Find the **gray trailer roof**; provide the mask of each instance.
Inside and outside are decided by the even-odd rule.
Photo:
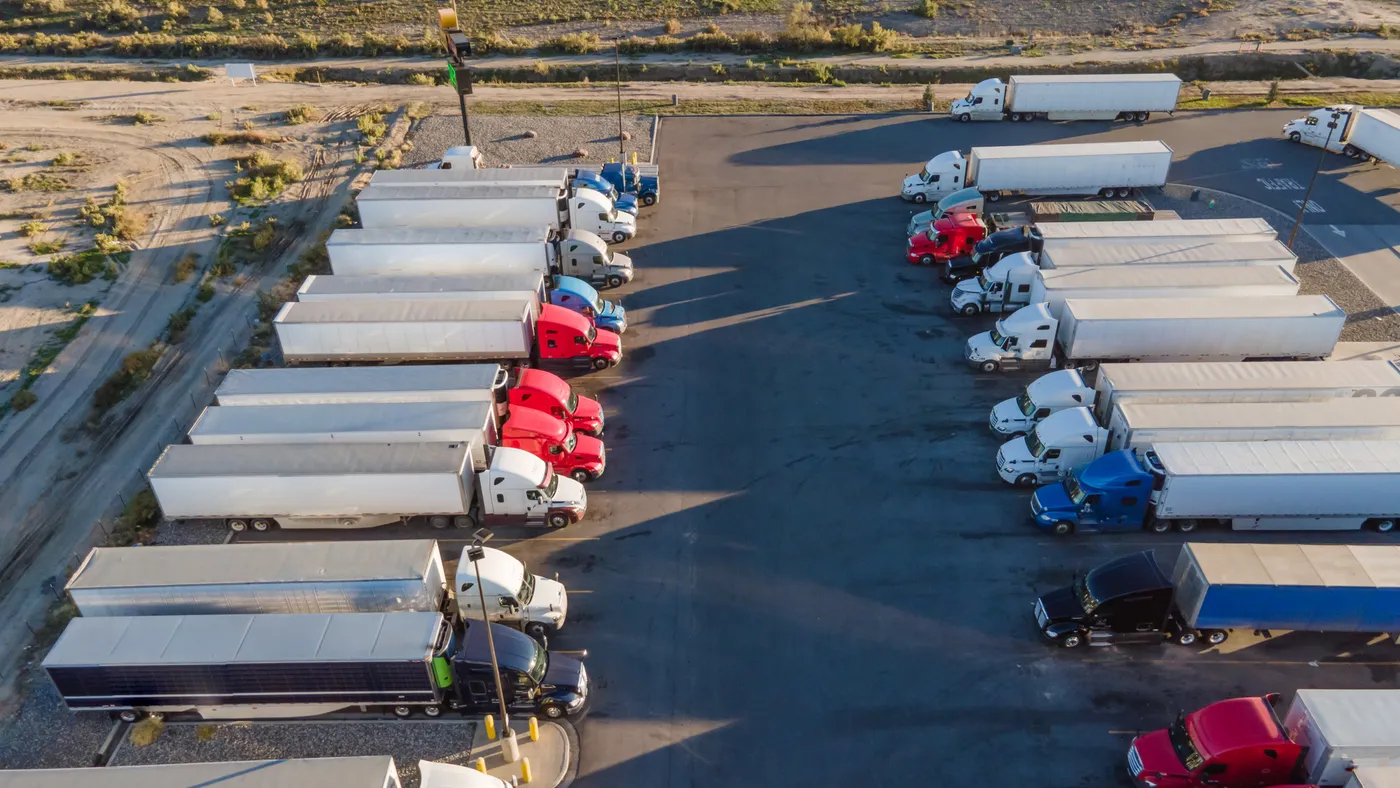
[[[267,760],[84,768],[21,770],[0,770],[0,788],[195,788],[201,786],[212,788],[385,788],[389,775],[398,776],[391,756],[360,756],[356,757]]]
[[[455,200],[476,199],[489,200],[526,199],[554,199],[560,196],[562,189],[549,185],[518,185],[484,184],[389,186],[370,184],[356,198],[357,202],[380,200]]]
[[[279,323],[326,323],[359,322],[367,323],[388,322],[420,322],[507,321],[523,320],[531,308],[528,299],[458,301],[450,299],[396,300],[375,300],[367,296],[367,300],[342,300],[286,303],[275,319]]]
[[[469,445],[460,443],[352,444],[342,443],[276,445],[275,449],[265,445],[203,445],[175,444],[167,446],[148,473],[151,478],[196,478],[214,476],[305,476],[367,474],[460,473],[468,460]]]
[[[1306,295],[1297,297],[1211,298],[1066,299],[1065,306],[1079,320],[1131,320],[1155,318],[1189,319],[1194,318],[1210,319],[1219,318],[1263,318],[1336,315],[1343,316],[1343,312],[1329,297],[1322,295]]]
[[[1195,390],[1207,388],[1269,387],[1282,390],[1295,389],[1362,387],[1400,387],[1400,370],[1387,360],[1358,360],[1353,361],[1226,362],[1142,363],[1102,365],[1099,372],[1100,381],[1106,377],[1118,390]]]
[[[1290,402],[1193,402],[1145,403],[1130,399],[1115,404],[1131,429],[1179,428],[1184,429],[1216,428],[1238,430],[1250,429],[1332,427],[1340,428],[1383,427],[1400,426],[1400,398],[1386,397],[1382,398],[1344,398],[1316,401]]]
[[[1252,585],[1273,586],[1294,585],[1379,588],[1400,588],[1400,545],[1309,545],[1287,544],[1189,543],[1183,547],[1192,555],[1210,585]]]
[[[1181,83],[1181,79],[1174,74],[1164,73],[1144,73],[1142,74],[1114,74],[1048,75],[1013,75],[1008,79],[1012,82],[1023,84],[1045,84],[1080,83],[1101,84],[1107,82],[1123,83],[1130,82],[1148,83],[1165,82]]]
[[[498,364],[456,364],[452,365],[414,365],[374,367],[280,368],[239,370],[230,370],[216,391],[216,398],[249,395],[281,394],[285,395],[348,391],[382,392],[475,389],[493,389],[503,372]]]
[[[1296,259],[1296,255],[1278,240],[1236,242],[1232,241],[1189,240],[1180,241],[1141,242],[1125,237],[1122,242],[1068,238],[1052,238],[1045,241],[1041,256],[1048,255],[1054,263],[1058,257],[1066,265],[1096,265],[1116,263],[1123,261],[1148,261],[1161,264],[1180,264],[1243,261],[1278,261],[1285,264]]]
[[[482,430],[492,418],[495,406],[490,400],[390,403],[352,403],[227,406],[207,406],[189,430],[192,441],[199,436],[299,435],[309,433],[340,434],[353,442],[353,433],[397,431],[410,431],[431,433],[441,430]],[[443,435],[438,439],[463,437],[458,435]]]
[[[1214,476],[1369,474],[1400,474],[1400,441],[1324,441],[1191,442],[1156,444],[1153,450],[1167,471],[1175,476],[1197,475]]]
[[[93,548],[65,587],[69,590],[96,588],[135,588],[153,585],[194,586],[239,583],[277,583],[420,579],[438,551],[435,540],[389,540],[381,541],[309,542]]]
[[[1047,242],[1054,239],[1105,238],[1121,239],[1125,243],[1131,243],[1134,237],[1164,237],[1170,235],[1193,236],[1219,236],[1223,237],[1260,234],[1266,234],[1276,238],[1276,231],[1262,218],[1244,218],[1240,219],[1203,219],[1142,222],[1135,221],[1091,222],[1047,222],[1037,225]],[[1088,144],[1074,147],[1095,149],[1101,146]]]
[[[253,663],[298,662],[408,661],[425,659],[431,653],[443,617],[436,613],[400,612],[388,613],[294,614],[108,617],[72,619],[42,663],[44,667],[245,664]]]
[[[505,243],[542,244],[551,238],[550,228],[536,227],[419,228],[335,229],[326,243],[330,246],[347,245],[391,246],[429,244],[490,244]]]
[[[1088,144],[1057,144],[981,147],[973,147],[972,152],[979,160],[1016,159],[1031,157],[1080,157],[1108,155],[1166,153],[1170,155],[1172,151],[1163,141],[1134,141]]]
[[[315,275],[307,277],[297,294],[357,295],[505,291],[535,291],[540,288],[543,273],[507,273],[463,275],[398,275],[376,276]]]

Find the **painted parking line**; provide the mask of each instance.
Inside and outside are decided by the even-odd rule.
[[[1236,659],[1209,659],[1209,664],[1256,665],[1283,666],[1309,666],[1313,667],[1334,666],[1389,667],[1400,667],[1400,661],[1355,661],[1333,660],[1258,660]],[[1133,664],[1181,664],[1181,660],[1167,659],[1150,659],[1146,660],[1134,659]],[[1099,663],[1103,660],[1085,658],[1080,658],[1082,663]]]

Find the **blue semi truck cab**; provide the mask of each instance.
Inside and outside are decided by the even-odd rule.
[[[1163,533],[1171,528],[1172,521],[1149,518],[1149,508],[1163,473],[1153,452],[1147,452],[1147,466],[1140,462],[1132,450],[1121,450],[1104,455],[1071,474],[1065,480],[1038,488],[1031,497],[1032,517],[1039,528],[1061,535],[1082,531],[1136,530],[1146,526]],[[1195,520],[1179,520],[1175,525],[1181,530],[1195,530]]]
[[[557,276],[554,280],[549,303],[561,306],[590,318],[598,327],[614,331],[619,334],[625,332],[627,325],[626,310],[619,304],[601,298],[596,289],[586,282],[575,277]]]
[[[600,174],[602,178],[612,184],[620,194],[636,195],[644,205],[650,206],[659,202],[659,167],[654,165],[626,164],[615,162],[604,164]]]
[[[615,208],[620,211],[634,216],[638,216],[638,198],[634,195],[620,193],[611,181],[605,179],[598,173],[591,170],[579,169],[574,172],[572,181],[575,188],[583,188],[597,191],[610,197],[613,201]]]

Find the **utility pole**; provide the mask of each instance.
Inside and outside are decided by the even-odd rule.
[[[476,578],[483,623],[486,633],[501,716],[502,732],[510,731],[507,706],[499,669],[491,624],[485,602],[484,593],[479,571],[479,561],[485,557],[483,543],[493,536],[487,529],[481,529],[474,534],[474,539],[467,551],[467,557],[472,563]]]
[[[1325,157],[1329,151],[1331,138],[1338,125],[1340,113],[1333,113],[1328,124],[1328,132],[1326,141],[1322,147],[1313,173],[1303,199],[1287,244],[1288,248],[1292,250],[1296,236],[1300,228],[1305,212],[1310,201],[1310,197]]]
[[[453,9],[439,9],[439,20],[448,54],[447,65],[450,83],[458,94],[465,145],[472,144],[465,96],[472,93],[472,77],[465,61],[473,56],[473,49],[470,39],[457,25],[456,2],[453,0]]]
[[[615,72],[616,94],[619,135],[618,133],[619,145],[619,162],[625,163],[625,158],[623,134],[623,124],[621,90],[620,51],[620,39],[614,39],[615,59]]]

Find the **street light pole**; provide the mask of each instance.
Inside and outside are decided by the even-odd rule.
[[[1328,124],[1328,132],[1326,141],[1322,147],[1313,173],[1307,188],[1287,244],[1288,248],[1292,250],[1296,236],[1300,228],[1305,212],[1310,201],[1310,197],[1325,157],[1329,151],[1330,141],[1338,124],[1339,114],[1334,112]]]
[[[491,624],[485,603],[484,588],[481,581],[478,562],[485,557],[483,544],[493,535],[488,531],[482,528],[474,534],[474,539],[467,552],[467,557],[472,563],[476,579],[484,626],[486,630],[489,650],[499,705],[503,733],[510,731],[507,707],[498,664]]]
[[[617,110],[619,134],[619,162],[625,163],[625,156],[623,134],[623,120],[622,111],[621,88],[620,55],[620,39],[615,39],[614,43],[615,55],[615,75]]]

